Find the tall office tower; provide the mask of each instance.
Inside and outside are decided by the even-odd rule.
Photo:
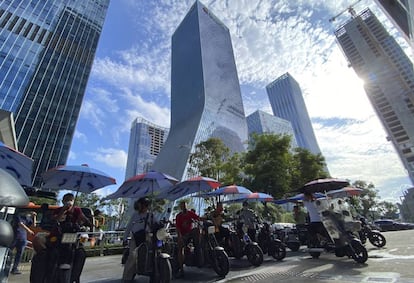
[[[0,2],[0,108],[14,113],[18,149],[28,156],[34,158],[34,185],[38,186],[41,182],[40,174],[50,168],[66,163],[80,109],[108,6],[110,0],[54,0],[32,1],[9,0]]]
[[[414,52],[414,2],[409,0],[375,0],[376,2],[382,9],[388,17],[393,23],[400,31],[411,46]]]
[[[357,15],[355,13],[352,18],[335,31],[335,35],[347,58],[359,77],[364,80],[364,89],[388,135],[387,139],[392,142],[413,183],[414,179],[414,76],[413,65],[402,49],[368,8]]]
[[[163,146],[168,135],[169,129],[154,124],[142,118],[138,117],[132,123],[129,144],[125,180],[138,174],[145,173],[151,170],[153,164],[160,151]]]
[[[154,124],[138,116],[132,123],[129,143],[127,164],[126,169],[125,180],[139,174],[145,173],[151,170],[153,163],[163,146],[168,135],[169,129]],[[133,204],[136,199],[129,199],[127,211],[125,215],[127,216],[126,221],[134,212],[134,208]]]
[[[297,143],[299,147],[309,150],[313,154],[321,154],[313,129],[301,91],[300,87],[296,80],[288,73],[286,73],[278,78],[267,86],[266,89],[272,109],[274,115],[283,119],[290,121],[293,127]]]
[[[167,173],[179,179],[186,178],[189,155],[196,145],[212,137],[220,138],[233,152],[240,152],[245,150],[245,142],[247,142],[247,127],[229,30],[226,26],[203,5],[197,0],[174,33],[172,37],[171,101],[171,126],[169,135],[165,144],[154,164],[153,169]]]
[[[268,133],[284,135],[287,135],[291,137],[291,149],[298,147],[292,125],[289,121],[275,116],[260,110],[258,110],[246,117],[247,123],[249,136],[254,133],[261,134]]]

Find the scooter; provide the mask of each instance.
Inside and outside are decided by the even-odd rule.
[[[0,229],[1,233],[0,238],[0,282],[7,282],[9,274],[11,267],[11,259],[12,261],[10,246],[12,244],[14,236],[13,229],[11,225],[5,220],[0,220]]]
[[[81,274],[85,263],[86,255],[83,245],[89,238],[87,232],[64,233],[61,235],[52,235],[48,232],[39,232],[36,236],[36,242],[39,243],[43,243],[44,247],[43,249],[39,250],[40,244],[37,245],[37,250],[32,260],[30,276],[30,283],[53,283],[57,282],[62,283],[79,283]],[[62,255],[62,251],[63,247],[70,255],[70,262],[63,264],[60,263],[59,259]]]
[[[267,254],[278,260],[283,260],[286,256],[286,248],[285,244],[280,241],[280,239],[277,239],[276,235],[271,231],[270,226],[268,223],[264,222],[261,226],[258,236],[258,243],[264,254]]]
[[[359,237],[362,243],[365,244],[367,240],[368,239],[372,245],[376,246],[377,247],[384,247],[386,244],[386,240],[385,236],[380,233],[381,232],[375,229],[372,229],[371,225],[367,220],[366,218],[362,217],[360,218],[361,224],[361,229],[359,232]]]
[[[195,222],[200,231],[201,235],[200,245],[196,248],[192,240],[185,244],[184,251],[184,264],[187,266],[195,266],[200,268],[210,266],[214,269],[218,276],[224,277],[228,274],[230,266],[228,256],[223,247],[220,247],[215,236],[215,227],[213,223],[209,221]],[[179,266],[178,263],[178,246],[177,242],[170,242],[169,249],[172,255],[172,265],[173,275],[177,275]]]
[[[137,247],[134,240],[129,241],[129,249],[130,247],[129,257],[132,257],[132,260],[127,260],[124,267],[123,278],[123,282],[132,282],[137,274],[150,277],[150,282],[160,282],[167,283],[171,281],[172,277],[172,271],[170,261],[170,255],[164,251],[164,244],[169,235],[163,223],[159,224],[151,224],[151,232],[146,233],[146,240]]]
[[[242,222],[238,222],[236,225],[236,233],[231,232],[230,237],[231,245],[229,253],[237,259],[238,259],[246,255],[248,260],[251,264],[255,266],[259,266],[263,263],[264,257],[263,252],[258,243],[251,239],[248,233],[248,229],[246,225]]]
[[[354,221],[348,208],[343,200],[339,198],[335,199],[317,199],[315,202],[316,207],[321,217],[322,222],[328,233],[330,238],[328,239],[315,239],[308,244],[308,251],[313,258],[319,258],[322,251],[334,252],[337,257],[347,256],[359,263],[365,263],[368,258],[368,253],[365,247],[355,235],[355,233],[361,229],[361,225],[360,221]]]

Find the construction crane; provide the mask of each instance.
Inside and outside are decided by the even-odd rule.
[[[345,9],[343,10],[333,17],[329,19],[329,22],[333,22],[335,21],[337,17],[341,16],[343,13],[348,12],[350,13],[352,17],[355,17],[356,15],[356,13],[354,9],[353,8],[355,5],[362,1],[363,0],[359,0],[355,2]]]

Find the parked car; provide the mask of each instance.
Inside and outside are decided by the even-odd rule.
[[[414,224],[408,223],[404,223],[400,222],[390,219],[380,219],[374,221],[374,225],[378,226],[381,232],[390,231],[396,231],[401,230],[414,229]]]

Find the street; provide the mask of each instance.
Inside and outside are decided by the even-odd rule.
[[[259,267],[251,267],[246,259],[230,259],[231,267],[229,274],[224,278],[218,278],[212,269],[189,267],[185,269],[185,277],[173,281],[178,283],[183,282],[273,282],[281,280],[285,282],[323,282],[414,282],[414,230],[404,230],[406,231],[384,232],[388,244],[383,248],[376,248],[369,243],[365,244],[368,250],[369,258],[366,264],[359,264],[345,257],[339,258],[332,254],[323,253],[319,259],[313,259],[303,250],[296,252],[288,251],[287,257],[283,261],[279,262],[270,257],[266,256],[263,264]],[[80,282],[91,282],[117,283],[121,282],[122,273],[121,256],[116,254],[115,256],[95,257],[88,258]],[[9,282],[29,282],[30,265],[26,264],[22,266],[23,275],[10,275]],[[139,276],[134,282],[149,282],[148,278]]]

